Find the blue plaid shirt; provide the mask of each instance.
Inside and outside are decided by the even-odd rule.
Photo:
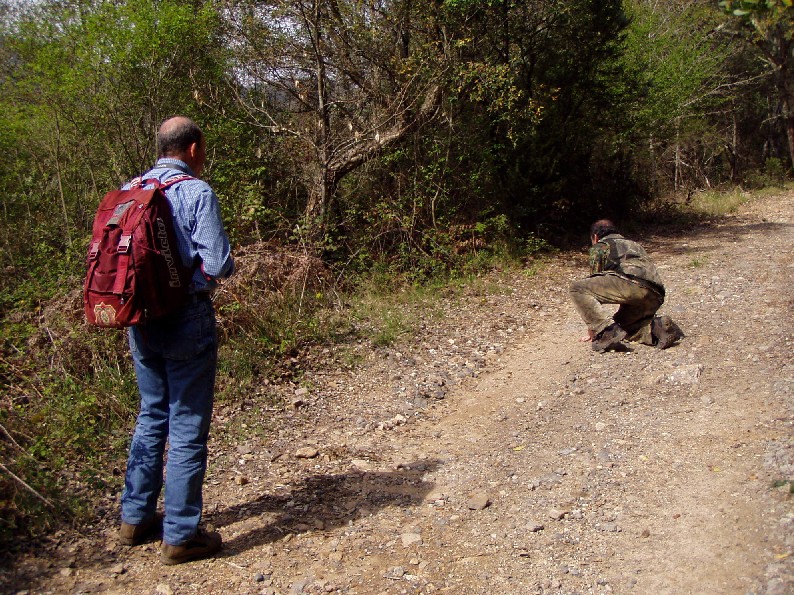
[[[196,262],[201,263],[194,274],[192,282],[192,292],[210,291],[217,286],[215,279],[230,277],[234,270],[234,263],[230,253],[230,244],[223,226],[218,198],[209,185],[200,179],[194,179],[176,183],[166,189],[165,193],[171,204],[180,255],[185,266],[191,266]],[[144,180],[153,179],[163,182],[175,176],[185,174],[196,176],[188,165],[180,160],[172,158],[160,158],[152,169],[140,177]]]

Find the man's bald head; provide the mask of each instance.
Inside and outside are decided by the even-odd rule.
[[[203,134],[200,128],[189,118],[182,116],[175,116],[163,122],[158,132],[157,139],[158,149],[160,157],[179,157],[183,155],[190,149],[191,145],[201,145],[203,138]]]

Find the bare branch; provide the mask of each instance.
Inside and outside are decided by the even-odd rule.
[[[0,470],[4,471],[23,487],[41,501],[45,504],[51,508],[56,509],[55,505],[49,500],[43,496],[28,484],[22,479],[9,470],[4,464],[0,462]]]

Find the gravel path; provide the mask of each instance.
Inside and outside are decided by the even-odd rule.
[[[640,346],[630,353],[596,354],[577,340],[584,329],[567,298],[567,286],[586,271],[585,253],[556,255],[536,274],[490,277],[428,310],[406,305],[421,321],[418,336],[383,350],[362,343],[309,353],[295,364],[303,368],[301,387],[288,384],[262,387],[262,393],[278,393],[289,404],[282,412],[262,408],[256,394],[241,406],[217,408],[206,494],[206,521],[223,533],[225,546],[222,557],[175,567],[160,566],[157,542],[129,550],[115,545],[115,494],[88,535],[58,534],[47,547],[4,575],[15,593],[265,593],[444,593],[467,594],[560,593],[762,593],[778,595],[794,592],[794,414],[793,381],[794,192],[752,202],[738,214],[711,224],[639,238],[660,266],[669,294],[662,311],[673,316],[688,337],[666,352]]]

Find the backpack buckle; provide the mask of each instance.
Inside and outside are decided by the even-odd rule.
[[[119,244],[117,250],[119,254],[126,254],[129,250],[131,243],[131,235],[122,235],[120,239]]]
[[[96,241],[91,244],[91,246],[89,252],[89,259],[94,259],[98,256],[99,252],[100,241]]]

